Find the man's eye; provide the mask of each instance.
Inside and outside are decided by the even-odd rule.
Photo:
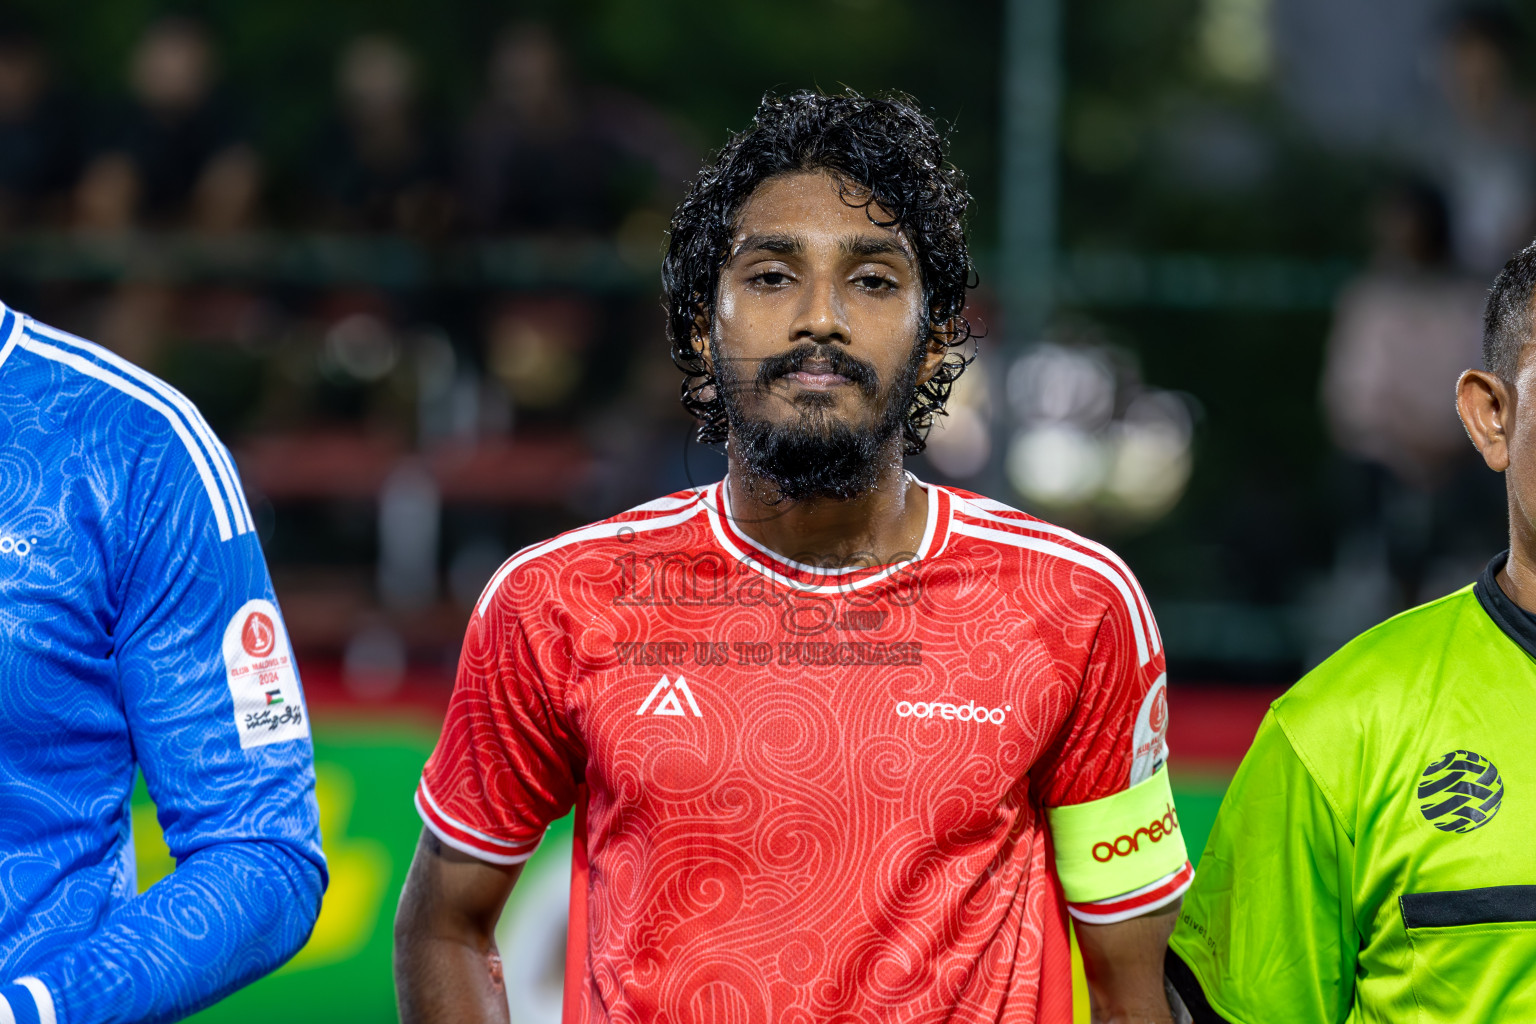
[[[786,283],[789,279],[787,275],[778,271],[764,271],[751,278],[752,282],[770,286],[777,286]]]
[[[887,277],[876,275],[865,275],[856,279],[857,283],[868,290],[894,290],[898,287],[897,282]]]

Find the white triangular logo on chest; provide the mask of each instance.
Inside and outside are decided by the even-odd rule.
[[[665,716],[684,716],[688,714],[679,698],[679,693],[694,717],[702,717],[701,712],[684,678],[680,675],[674,683],[663,675],[636,712],[637,716],[645,715],[657,698],[662,697],[650,714]]]

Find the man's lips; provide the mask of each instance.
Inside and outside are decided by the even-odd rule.
[[[814,390],[828,390],[832,388],[851,383],[848,377],[826,370],[807,370],[801,369],[784,375],[786,379],[795,381],[807,388]]]

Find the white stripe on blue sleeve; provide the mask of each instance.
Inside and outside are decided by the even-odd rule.
[[[27,989],[34,1001],[38,1016],[39,1024],[57,1024],[55,1009],[51,993],[44,983],[37,978],[28,976],[18,979],[16,984]]]
[[[36,977],[25,977],[0,987],[0,1024],[58,1024],[52,996],[47,987]]]

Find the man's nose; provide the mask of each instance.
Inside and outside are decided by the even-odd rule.
[[[834,280],[830,276],[812,282],[803,292],[804,300],[797,312],[789,341],[794,342],[812,341],[820,343],[849,343],[850,336],[845,307]]]

